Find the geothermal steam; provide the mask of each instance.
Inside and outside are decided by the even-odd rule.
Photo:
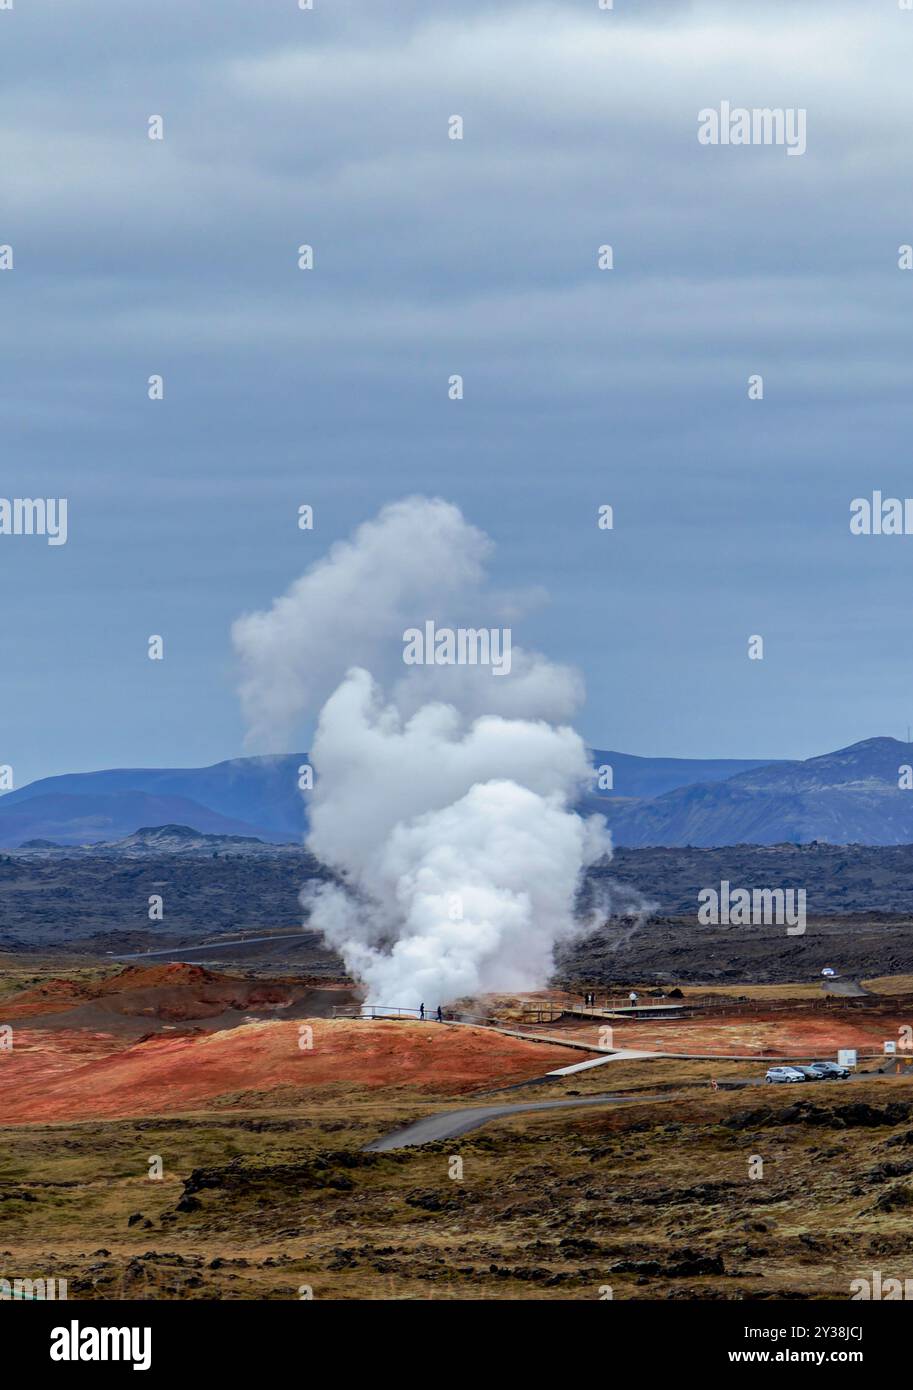
[[[311,753],[317,781],[309,799],[309,847],[339,879],[302,893],[313,924],[368,988],[368,1002],[395,1007],[437,1006],[462,995],[542,987],[551,971],[554,946],[582,930],[574,905],[587,867],[611,852],[603,817],[583,818],[569,809],[592,775],[584,744],[567,722],[581,696],[577,674],[513,644],[510,674],[497,679],[486,666],[404,666],[402,633],[431,619],[440,627],[490,627],[516,607],[485,594],[485,565],[491,542],[446,501],[412,498],[389,506],[295,582],[269,611],[239,618],[232,633],[243,666],[242,700],[253,741],[290,737],[298,724],[320,711]]]

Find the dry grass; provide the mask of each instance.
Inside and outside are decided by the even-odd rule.
[[[682,986],[682,992],[686,999],[705,998],[718,998],[722,1000],[740,998],[746,998],[763,1002],[779,1000],[797,1000],[819,998],[824,994],[820,981],[810,983],[759,985],[748,984],[733,986]]]
[[[354,1086],[328,1088],[295,1105],[246,1095],[213,1115],[7,1129],[0,1154],[0,1275],[66,1275],[72,1297],[129,1296],[290,1299],[306,1284],[321,1298],[596,1298],[605,1283],[623,1297],[846,1297],[850,1279],[874,1266],[903,1275],[913,1253],[907,1212],[876,1207],[886,1191],[907,1192],[904,1177],[872,1178],[873,1169],[913,1156],[910,1120],[871,1128],[846,1128],[832,1112],[852,1102],[913,1101],[913,1087],[893,1078],[805,1087],[712,1092],[694,1065],[619,1062],[530,1094],[528,1098],[602,1089],[644,1095],[669,1084],[664,1103],[547,1112],[499,1120],[463,1138],[396,1153],[361,1156],[371,1137],[455,1101],[381,1092],[368,1098]],[[779,1115],[801,1099],[832,1115],[829,1123],[726,1126],[739,1110]],[[212,1176],[182,1205],[184,1181],[201,1167]],[[687,1264],[692,1256],[722,1260],[723,1274]],[[165,1163],[161,1182],[146,1176],[152,1154]],[[763,1157],[764,1177],[751,1180],[748,1160]],[[452,1178],[452,1158],[462,1159],[462,1178]],[[728,1064],[729,1080],[746,1068]],[[627,1260],[641,1269],[612,1269]]]
[[[63,955],[50,959],[45,955],[35,955],[0,952],[0,1000],[22,991],[55,979],[67,979],[82,985],[109,977],[124,968],[120,962],[105,963],[97,961],[87,965],[85,956],[67,957]]]
[[[305,1285],[322,1299],[597,1299],[608,1285],[616,1298],[847,1298],[851,1279],[872,1271],[907,1278],[913,1257],[913,1085],[894,1075],[792,1087],[724,1087],[763,1076],[763,1062],[646,1061],[615,1061],[556,1081],[518,1086],[483,1098],[394,1088],[368,1091],[356,1081],[221,1095],[206,1111],[142,1119],[30,1125],[0,1129],[0,1277],[66,1276],[71,1297],[296,1299]],[[379,1135],[443,1108],[603,1094],[628,1094],[629,1105],[549,1111],[499,1119],[461,1138],[392,1153],[363,1155],[364,1146]],[[713,993],[802,999],[808,986],[719,989]],[[21,957],[12,959],[18,989],[46,977]],[[869,983],[885,994],[911,991],[913,976]],[[164,1163],[161,1181],[148,1176],[155,1155]],[[873,1106],[875,1125],[856,1123]]]
[[[900,975],[876,977],[862,981],[865,987],[877,994],[913,994],[913,973]]]

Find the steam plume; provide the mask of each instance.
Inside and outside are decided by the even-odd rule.
[[[496,680],[485,666],[403,666],[403,632],[433,618],[438,625],[489,626],[499,601],[484,592],[484,565],[492,545],[451,503],[414,497],[385,508],[292,585],[269,611],[239,618],[232,631],[243,669],[242,700],[253,739],[285,737],[322,704],[311,752],[317,779],[310,801],[309,846],[345,885],[323,884],[303,895],[313,923],[342,955],[349,969],[367,985],[369,1003],[430,1008],[461,995],[540,987],[550,975],[554,945],[581,930],[574,907],[586,868],[611,850],[602,816],[583,818],[569,809],[591,774],[584,744],[567,722],[582,693],[576,673],[514,645],[510,676]]]

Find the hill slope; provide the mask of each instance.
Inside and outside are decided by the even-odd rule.
[[[268,838],[295,839],[301,837],[305,822],[302,795],[297,787],[298,767],[308,759],[306,754],[241,758],[202,768],[172,769],[112,769],[39,779],[0,798],[0,815],[42,797],[60,798],[57,815],[66,815],[66,797],[124,797],[138,794],[176,802],[191,801],[220,820],[205,825],[184,812],[169,813],[163,820],[187,824],[204,831],[260,835]],[[138,807],[131,812],[123,800],[117,823],[104,833],[88,837],[99,839],[131,834],[141,826],[165,823]],[[63,836],[36,828],[30,834],[60,840]]]
[[[825,755],[803,761],[775,763],[746,770],[721,782],[679,787],[648,802],[626,805],[616,801],[606,812],[617,844],[631,846],[665,845],[706,847],[741,844],[808,843],[817,839],[839,844],[890,845],[913,843],[913,790],[901,790],[898,785],[900,767],[913,763],[913,745],[882,737],[869,739]]]
[[[899,768],[913,762],[913,746],[890,738],[875,738],[805,761],[650,759],[601,749],[592,750],[594,765],[608,764],[613,770],[613,790],[587,794],[580,809],[605,813],[618,845],[626,846],[711,846],[739,844],[807,843],[816,840],[867,845],[913,843],[913,791],[898,788]],[[232,760],[201,769],[119,769],[43,779],[0,798],[0,847],[20,846],[26,840],[45,839],[65,845],[118,840],[133,835],[139,828],[176,824],[209,834],[250,836],[275,842],[300,842],[306,830],[306,801],[297,786],[298,768],[308,760],[304,753]]]
[[[231,819],[194,800],[179,796],[159,796],[131,790],[104,793],[59,794],[48,793],[14,801],[14,792],[0,800],[0,847],[15,847],[37,839],[64,845],[105,842],[129,836],[141,826],[181,823],[206,833],[225,836],[255,836],[257,829],[242,821]]]
[[[304,752],[277,756],[240,758],[197,769],[113,769],[43,778],[0,797],[0,847],[14,847],[29,839],[46,839],[65,845],[107,841],[133,835],[139,828],[176,822],[210,834],[240,834],[275,841],[300,841],[307,829],[306,803],[298,787],[298,770],[309,758]],[[738,760],[653,759],[594,749],[594,764],[611,764],[617,794],[628,797],[651,797],[688,783],[718,780],[761,765],[755,762]]]

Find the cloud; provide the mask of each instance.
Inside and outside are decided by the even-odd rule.
[[[296,505],[316,504],[320,539],[340,536],[390,496],[442,492],[461,501],[498,541],[504,587],[545,583],[554,602],[529,622],[529,642],[586,667],[590,738],[668,754],[807,754],[857,735],[860,701],[881,724],[903,705],[909,672],[885,657],[896,609],[878,568],[898,562],[844,548],[843,501],[876,486],[900,491],[906,453],[908,283],[896,268],[897,246],[913,240],[906,186],[911,13],[843,0],[628,2],[601,13],[592,0],[521,3],[334,0],[302,13],[291,0],[160,0],[138,25],[121,0],[83,0],[0,12],[4,191],[0,240],[16,246],[16,272],[1,276],[7,493],[71,496],[66,585],[19,550],[1,557],[24,602],[9,614],[11,652],[63,648],[100,591],[108,630],[123,633],[124,650],[164,624],[191,657],[174,676],[183,718],[161,721],[161,691],[136,676],[133,760],[157,757],[192,762],[235,753],[240,733],[222,642],[228,619],[246,604],[263,609],[297,561]],[[74,742],[89,765],[107,764],[122,711],[102,662],[87,697],[63,713],[20,677],[6,693],[9,733],[35,772],[67,770]],[[697,112],[721,101],[808,107],[808,154],[698,147]],[[772,690],[741,683],[742,627],[759,609],[788,675]],[[874,633],[864,678],[851,641],[829,643],[825,664],[805,665],[816,631]],[[591,518],[602,501],[616,504],[617,531],[599,548]],[[768,382],[764,406],[748,416],[743,384],[758,369]],[[166,374],[166,401],[150,407],[144,383],[155,370]],[[465,373],[466,400],[450,407],[446,377]],[[596,247],[615,246],[615,272],[595,270]],[[296,269],[300,242],[316,246],[315,272]],[[165,142],[145,139],[149,114],[165,116]],[[463,143],[445,138],[453,111],[467,120]],[[658,658],[677,674],[673,693],[654,674]],[[172,604],[172,586],[195,601]]]

